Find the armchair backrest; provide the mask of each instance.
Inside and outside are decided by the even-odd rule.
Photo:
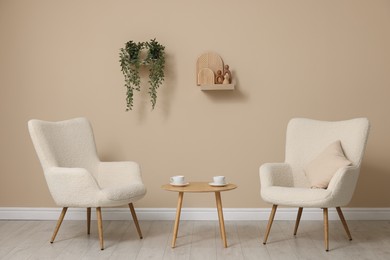
[[[298,173],[302,173],[302,168],[312,160],[329,145],[335,141],[340,140],[345,156],[351,161],[353,166],[360,167],[364,152],[368,136],[369,128],[369,122],[367,118],[358,118],[349,120],[332,122],[328,121],[323,121],[301,118],[295,118],[290,120],[287,128],[285,161],[293,166],[293,170]]]
[[[99,161],[96,150],[92,128],[89,122],[86,118],[77,118],[69,120],[56,122],[50,122],[33,119],[28,122],[28,128],[36,151],[44,171],[51,167],[70,167],[85,168],[96,177],[96,168]]]

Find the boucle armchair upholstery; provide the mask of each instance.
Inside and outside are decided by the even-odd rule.
[[[93,207],[97,209],[101,247],[103,249],[103,238],[101,225],[101,207],[112,207],[128,205],[133,216],[140,237],[142,237],[132,203],[144,197],[146,190],[141,178],[140,166],[135,162],[101,162],[98,157],[91,125],[86,118],[77,118],[69,120],[56,122],[50,122],[32,119],[28,123],[28,127],[36,152],[41,163],[46,181],[51,194],[57,205],[64,208],[51,241],[53,242],[68,207],[87,207],[88,235],[90,228],[90,209]]]
[[[297,230],[303,207],[314,208],[324,208],[324,219],[327,218],[327,208],[336,207],[337,211],[351,240],[348,228],[341,211],[340,207],[348,204],[353,196],[357,181],[369,131],[369,121],[365,118],[359,118],[343,121],[331,122],[314,120],[302,118],[295,118],[290,121],[287,128],[285,158],[285,163],[266,163],[261,166],[259,171],[261,186],[261,195],[262,199],[274,205],[271,214],[264,242],[266,243],[275,213],[278,205],[298,207],[299,208],[294,236]],[[352,162],[351,166],[342,167],[337,170],[326,189],[312,189],[305,174],[304,167],[310,162],[325,148],[331,143],[338,140],[341,140],[342,148],[347,159]],[[328,250],[328,244],[326,241],[326,250]],[[325,240],[329,239],[326,235]]]

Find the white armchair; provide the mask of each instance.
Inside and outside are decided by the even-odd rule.
[[[299,207],[294,231],[294,235],[296,235],[303,208],[323,208],[325,249],[329,251],[328,226],[328,208],[335,207],[342,222],[350,241],[352,238],[340,207],[347,205],[351,199],[358,179],[360,167],[364,152],[369,130],[369,121],[365,118],[359,118],[350,120],[334,122],[319,121],[301,118],[295,118],[290,121],[287,128],[285,163],[266,163],[261,166],[259,171],[261,186],[261,197],[267,202],[273,204],[263,244],[266,244],[278,205]],[[336,140],[340,140],[345,156],[352,165],[339,168],[332,177],[327,188],[312,188],[305,172],[305,168],[328,145]]]
[[[65,215],[68,207],[82,207],[87,208],[87,234],[90,234],[91,207],[96,208],[101,251],[104,249],[101,207],[114,207],[128,205],[141,240],[142,235],[134,208],[133,203],[146,195],[146,189],[142,181],[139,165],[135,162],[101,162],[98,158],[91,125],[86,118],[77,118],[58,122],[49,122],[38,120],[30,120],[27,125],[36,151],[42,166],[50,192],[57,205],[63,207],[60,217],[50,242],[53,243]]]

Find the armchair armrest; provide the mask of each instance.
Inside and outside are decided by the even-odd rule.
[[[293,185],[293,179],[292,170],[290,165],[286,163],[266,163],[260,166],[259,172],[261,185],[261,188],[264,188],[272,186],[277,186],[292,187]]]
[[[348,166],[339,169],[332,178],[329,184],[327,189],[332,191],[332,197],[336,198],[338,206],[343,206],[347,205],[350,201],[353,195],[357,182],[359,174],[360,167],[356,166]]]
[[[97,194],[100,190],[100,188],[96,181],[90,172],[83,168],[75,168],[55,167],[51,167],[45,171],[45,177],[51,194],[56,203],[61,206],[82,206],[89,203],[94,202]]]
[[[142,184],[141,172],[139,164],[135,162],[129,161],[123,161],[121,162],[100,162],[98,168],[98,181],[100,186],[104,188],[107,187],[128,184],[133,183],[137,183]]]

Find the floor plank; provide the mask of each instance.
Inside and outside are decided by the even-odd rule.
[[[136,259],[162,259],[169,240],[169,235],[172,229],[173,221],[153,221],[149,229],[147,238],[144,239],[142,246],[138,254]]]
[[[328,257],[323,247],[321,248],[316,247],[316,245],[309,235],[310,232],[323,232],[322,229],[318,230],[317,226],[322,227],[322,222],[308,223],[307,222],[307,226],[305,222],[300,223],[301,227],[299,228],[296,236],[293,235],[293,231],[294,229],[295,223],[290,221],[279,221],[277,224],[282,232],[284,232],[285,237],[287,240],[291,249],[297,257],[299,259],[307,259],[307,260],[315,258],[320,260],[323,259],[328,259]]]
[[[2,232],[1,236],[0,257],[7,259],[17,259],[17,255],[23,255],[33,252],[27,249],[28,253],[24,249],[28,247],[28,244],[34,242],[34,236],[37,231],[41,228],[47,224],[39,221],[27,221],[25,222],[21,221],[19,222],[15,222],[11,224],[14,228],[11,232],[3,233]]]
[[[262,244],[264,234],[265,226],[265,222],[257,221],[242,221],[240,222],[236,222],[237,227],[237,231],[244,259],[254,260],[257,259],[270,259],[270,257],[267,248]]]
[[[216,250],[216,246],[222,246],[222,244],[219,240],[220,240],[220,234],[216,232],[216,228],[218,224],[218,221],[194,221],[194,226],[191,246],[190,259],[199,260],[199,259],[206,260],[212,260],[217,259]],[[217,244],[215,239],[219,239]]]
[[[171,243],[173,235],[173,230],[171,231],[169,237],[167,245],[165,251],[163,259],[166,260],[177,260],[175,259],[185,260],[190,259],[191,245],[192,241],[192,237],[194,226],[194,222],[192,221],[181,221],[179,227],[177,239],[175,248],[171,248]],[[173,225],[173,221],[172,224]]]
[[[236,224],[236,222],[230,221],[225,221],[225,226],[227,243],[228,247],[224,249],[222,239],[218,238],[218,234],[220,234],[219,229],[218,227],[216,238],[217,258],[222,260],[227,259],[236,260],[244,259],[240,241],[239,239],[238,232]]]
[[[139,252],[143,245],[144,241],[150,238],[149,233],[150,228],[153,222],[151,221],[139,221],[140,227],[143,235],[143,239],[140,239],[134,224],[130,223],[126,228],[124,233],[120,240],[118,241],[118,245],[116,246],[114,251],[110,258],[111,259],[137,259]]]
[[[283,222],[279,221],[274,221],[274,222],[271,229],[266,246],[271,259],[298,259],[296,252],[296,249],[290,245],[289,240],[291,238],[280,225]],[[289,231],[292,228],[288,228]]]
[[[179,260],[199,259],[203,260],[212,259],[345,259],[357,260],[364,259],[390,259],[390,221],[348,221],[353,240],[350,242],[340,221],[329,221],[329,238],[330,252],[325,252],[324,248],[323,221],[301,221],[297,235],[293,237],[294,221],[274,221],[267,244],[262,244],[267,221],[226,221],[225,225],[228,248],[224,248],[221,238],[218,221],[181,221],[175,248],[171,248],[173,221],[139,221],[145,239],[139,239],[134,223],[130,218],[129,221],[103,221],[103,227],[105,246],[105,250],[100,250],[96,220],[91,222],[91,234],[87,236],[86,227],[86,221],[77,221],[65,220],[61,227],[53,244],[49,243],[56,221],[0,221],[0,259],[121,259],[150,259]]]

